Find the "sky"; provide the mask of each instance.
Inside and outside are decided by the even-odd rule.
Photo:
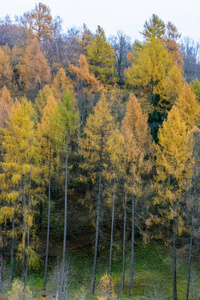
[[[123,31],[126,35],[130,36],[132,41],[136,39],[142,40],[141,32],[145,21],[150,19],[152,14],[156,14],[166,23],[170,20],[177,28],[179,33],[184,37],[188,36],[196,41],[200,41],[200,0],[136,0],[81,0],[46,0],[41,2],[49,6],[53,17],[60,16],[63,21],[63,31],[66,32],[69,28],[74,26],[79,27],[85,23],[94,34],[98,25],[100,25],[104,30],[107,37],[111,35],[116,35],[118,30]],[[24,12],[32,10],[37,2],[33,0],[1,0],[2,2],[0,12],[0,19],[9,14],[13,20],[15,15],[19,16],[23,14]]]

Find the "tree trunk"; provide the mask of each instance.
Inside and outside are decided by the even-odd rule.
[[[61,285],[62,287],[62,291],[64,294],[65,287],[64,283],[65,271],[65,262],[66,250],[66,246],[67,228],[67,198],[68,180],[68,148],[67,139],[66,142],[66,155],[65,172],[65,202],[64,219],[64,229],[63,246],[63,254],[62,271],[62,281]]]
[[[3,282],[4,266],[4,249],[3,251],[4,247],[4,240],[2,226],[3,226],[1,223],[0,228],[0,233],[2,240],[2,245],[0,257],[0,292],[3,292]]]
[[[150,82],[151,87],[150,96],[150,106],[152,106],[153,102],[153,80],[151,77],[151,84]]]
[[[22,244],[24,245],[22,251],[22,282],[25,286],[25,253],[26,237],[26,222],[25,218],[26,210],[26,183],[25,174],[23,174],[22,184],[23,186],[22,203],[23,207],[23,223]]]
[[[113,237],[114,223],[115,207],[115,191],[116,187],[115,182],[115,177],[114,179],[114,187],[113,196],[112,211],[112,217],[111,230],[111,234],[110,249],[109,267],[109,274],[111,277],[111,271],[112,259],[112,255],[113,241]]]
[[[28,217],[28,222],[27,239],[27,253],[26,262],[25,279],[25,288],[27,284],[28,269],[29,261],[29,253],[30,237],[30,226],[29,221],[30,217],[31,205],[31,167],[30,165],[29,181],[29,200]]]
[[[46,250],[45,267],[44,279],[43,288],[43,296],[46,296],[46,289],[47,275],[48,259],[49,242],[50,223],[50,208],[51,192],[51,147],[50,149],[49,166],[49,182],[48,199],[48,216],[47,233]]]
[[[102,170],[103,164],[102,157],[103,145],[101,141],[100,163],[99,174],[98,192],[97,203],[97,210],[96,227],[95,244],[94,260],[93,267],[93,271],[91,287],[91,295],[94,295],[95,284],[96,278],[97,257],[98,250],[99,232],[100,214],[101,195],[101,191],[102,175]]]
[[[191,230],[190,237],[189,249],[188,266],[187,280],[187,284],[186,295],[185,300],[188,300],[189,298],[189,294],[190,280],[191,270],[191,266],[192,250],[192,244],[193,238],[194,222],[194,218],[195,206],[193,203],[192,216]]]
[[[196,156],[195,158],[194,176],[194,195],[193,202],[192,213],[191,230],[190,237],[189,250],[188,265],[187,282],[186,295],[185,300],[188,300],[189,298],[190,279],[191,273],[191,268],[192,250],[193,235],[194,227],[194,218],[195,214],[196,198],[196,191],[197,183],[196,172],[197,174],[196,166],[197,162],[196,161]]]
[[[130,283],[129,296],[133,297],[133,282],[134,266],[134,241],[135,235],[134,231],[135,227],[135,203],[134,190],[132,193],[132,226],[131,243],[131,254],[130,271]],[[134,173],[133,176],[133,181],[132,185],[134,188]]]
[[[10,290],[12,288],[13,272],[14,255],[14,228],[15,212],[15,201],[14,204],[14,211],[12,221],[12,231],[11,246],[11,253],[10,268],[9,286]]]
[[[122,298],[123,294],[124,287],[125,275],[125,251],[126,235],[126,211],[127,195],[126,187],[125,185],[125,190],[124,207],[124,221],[123,238],[123,258],[122,275],[122,280],[121,291],[120,295]],[[125,184],[126,186],[126,183]]]
[[[176,250],[176,236],[177,226],[176,222],[177,224],[176,215],[173,219],[173,235],[172,239],[173,243],[173,300],[177,300],[177,288],[176,271],[176,261],[177,257]]]

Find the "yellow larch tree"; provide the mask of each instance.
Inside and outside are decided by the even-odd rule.
[[[1,215],[4,216],[4,222],[9,217],[15,224],[15,219],[22,220],[22,224],[18,228],[17,236],[21,236],[21,241],[18,246],[18,256],[22,262],[22,280],[24,285],[26,285],[28,267],[34,255],[36,259],[35,251],[30,246],[30,229],[33,225],[34,209],[31,192],[31,179],[32,181],[31,167],[33,170],[33,161],[35,154],[35,148],[33,140],[34,136],[34,130],[33,113],[31,104],[24,97],[20,102],[16,100],[14,109],[12,114],[7,122],[6,128],[3,131],[3,135],[2,146],[4,150],[4,159],[2,163],[2,167],[3,173],[1,174],[2,186],[2,196],[4,199],[6,205],[1,208]],[[11,256],[13,256],[14,249],[11,249]],[[7,210],[8,215],[5,214]],[[13,231],[12,233],[12,239],[13,237]],[[11,281],[12,279],[12,273],[11,275]]]
[[[39,92],[35,100],[34,108],[36,116],[36,119],[40,124],[43,113],[43,110],[47,103],[47,98],[48,100],[49,96],[53,95],[53,92],[49,85],[45,85]]]
[[[66,89],[63,93],[61,100],[56,107],[55,117],[54,122],[55,122],[56,136],[56,141],[58,146],[59,152],[64,153],[65,159],[65,165],[64,188],[65,192],[64,193],[64,224],[63,245],[63,249],[62,266],[60,278],[60,281],[58,285],[58,296],[61,298],[65,296],[66,292],[66,286],[65,282],[66,274],[66,252],[67,230],[67,226],[68,204],[68,186],[69,168],[68,166],[70,162],[70,156],[69,156],[71,148],[71,144],[77,140],[78,140],[78,136],[79,114],[76,107],[76,102],[72,92],[70,90]]]
[[[97,257],[99,238],[101,202],[102,202],[102,178],[105,177],[106,169],[107,168],[108,150],[107,144],[111,135],[113,128],[113,118],[110,113],[104,94],[95,107],[93,113],[89,115],[86,121],[86,125],[83,131],[83,137],[80,142],[80,147],[84,160],[81,166],[83,169],[87,170],[89,176],[93,184],[96,183],[98,187],[97,198],[96,226],[95,245],[94,256],[94,260],[92,280],[91,287],[91,294],[94,294],[95,284],[96,279]]]
[[[183,119],[185,122],[188,130],[191,130],[195,125],[196,127],[199,121],[199,114],[200,112],[199,105],[196,99],[195,95],[192,91],[188,83],[185,83],[185,84],[182,89],[178,99],[175,104],[179,109],[180,114]]]
[[[156,148],[157,150],[157,183],[156,187],[158,196],[155,198],[154,202],[159,208],[159,213],[161,217],[160,222],[168,221],[172,225],[173,263],[173,299],[177,300],[176,261],[176,240],[177,234],[181,234],[184,228],[184,221],[182,215],[183,200],[182,196],[187,188],[186,182],[190,181],[192,176],[193,163],[192,154],[192,143],[189,138],[188,129],[186,123],[183,119],[177,106],[173,106],[172,110],[169,112],[168,117],[163,123],[163,127],[159,129],[158,136],[159,142]],[[149,220],[146,222],[159,222],[157,217],[156,219]]]
[[[73,84],[70,78],[66,76],[65,70],[62,68],[60,68],[53,81],[51,86],[55,99],[61,99],[66,89],[71,90],[69,91],[73,92]]]
[[[149,117],[148,121],[153,137],[157,142],[157,132],[159,127],[162,123],[178,97],[184,83],[181,69],[168,52],[162,40],[151,37],[149,41],[137,50],[136,55],[132,53],[132,62],[133,62],[132,66],[127,69],[126,74],[126,81],[128,86],[139,94],[142,93],[143,97],[142,98],[143,106],[145,106],[145,110],[149,112]]]
[[[125,144],[124,138],[122,134],[117,127],[118,126],[114,126],[117,128],[113,128],[113,131],[109,139],[108,145],[107,148],[109,155],[109,167],[107,173],[107,175],[109,183],[108,188],[109,190],[110,200],[112,208],[111,230],[110,245],[109,267],[109,274],[111,277],[112,267],[112,256],[113,248],[114,226],[115,217],[116,203],[116,192],[118,188],[118,184],[119,178],[123,177],[125,172],[124,163],[124,157],[125,147],[124,142]]]
[[[43,171],[44,181],[45,185],[48,185],[48,205],[47,236],[46,249],[45,268],[43,288],[43,294],[46,295],[47,270],[48,264],[49,239],[50,231],[50,215],[51,193],[51,180],[54,154],[56,150],[55,144],[56,138],[56,132],[54,119],[56,110],[57,103],[54,97],[50,95],[47,100],[47,104],[44,108],[41,123],[38,123],[37,128],[37,133],[38,141],[40,145],[41,154],[43,162],[43,166],[41,168],[42,173]]]

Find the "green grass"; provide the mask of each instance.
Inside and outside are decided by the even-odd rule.
[[[135,251],[135,262],[134,285],[133,289],[134,297],[129,299],[129,272],[130,250],[127,245],[126,258],[126,271],[124,291],[124,296],[123,300],[132,299],[138,300],[147,299],[170,300],[172,293],[172,268],[171,249],[153,244],[141,245],[143,244],[136,244]],[[70,299],[84,286],[88,295],[90,290],[91,277],[93,265],[93,254],[86,249],[80,250],[70,250],[68,256],[68,260],[70,267],[70,288],[69,286]],[[177,278],[178,300],[184,300],[185,296],[187,272],[187,256],[178,259]],[[122,265],[122,256],[121,249],[117,248],[114,252],[113,260],[112,277],[115,287],[115,291],[119,296],[121,287]],[[32,290],[36,292],[35,296],[39,296],[42,289],[43,281],[43,270],[31,273],[28,280],[28,284]],[[102,252],[98,264],[97,271],[96,286],[97,286],[101,277],[108,269],[109,254]],[[200,282],[196,276],[196,282],[192,281],[191,292],[200,290]],[[198,273],[198,264],[193,264],[193,271]],[[93,300],[97,298],[88,296],[87,300]],[[52,284],[49,280],[48,285],[49,289],[51,289]],[[49,269],[53,269],[52,263]],[[200,299],[200,295],[196,298],[192,299]],[[179,257],[184,255],[180,254]]]

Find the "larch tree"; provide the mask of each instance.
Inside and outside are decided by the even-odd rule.
[[[8,90],[5,85],[0,92],[0,127],[3,128],[6,126],[6,123],[9,119],[9,115],[10,115],[12,110],[14,106],[14,103],[12,98],[11,97],[9,90]]]
[[[182,196],[187,188],[186,184],[191,178],[193,162],[192,155],[192,142],[190,141],[186,123],[183,119],[177,107],[173,106],[172,110],[169,112],[168,117],[163,123],[163,127],[159,129],[158,136],[159,142],[157,148],[157,168],[158,190],[158,196],[155,200],[155,204],[161,204],[160,212],[163,220],[166,215],[166,219],[172,222],[172,228],[173,236],[172,234],[173,256],[173,299],[177,300],[177,266],[176,259],[177,261],[176,246],[177,234],[180,234],[184,228],[184,222],[181,209],[183,202]]]
[[[149,21],[145,21],[144,28],[143,32],[142,33],[143,36],[146,41],[150,40],[152,37],[157,39],[161,39],[165,33],[165,25],[163,21],[155,14],[153,14]]]
[[[46,59],[44,55],[40,49],[40,45],[38,41],[37,40],[33,40],[31,44],[27,47],[23,58],[23,64],[20,68],[21,76],[22,74],[22,79],[28,89],[32,91],[36,91],[42,89],[45,85],[46,84],[50,83],[51,78],[50,69],[50,68]]]
[[[29,254],[35,255],[35,252],[30,247],[27,237],[30,236],[30,229],[33,223],[34,207],[30,211],[28,208],[31,200],[29,196],[31,187],[30,184],[30,175],[31,161],[35,153],[35,149],[33,145],[34,127],[32,106],[26,99],[22,99],[21,102],[16,101],[15,106],[5,129],[3,137],[2,146],[5,152],[2,166],[3,172],[2,177],[4,180],[4,189],[3,194],[6,201],[9,214],[12,214],[12,219],[14,219],[14,214],[21,223],[21,225],[18,230],[18,235],[22,237],[20,243],[18,246],[18,256],[22,262],[22,281],[25,287],[27,278],[26,268],[28,268],[29,260],[27,257],[31,258]],[[13,260],[13,247],[11,250],[11,260]],[[12,232],[12,238],[14,238],[14,232]],[[11,281],[12,279],[12,273],[11,275]]]
[[[108,152],[110,157],[109,170],[107,173],[109,178],[110,185],[109,186],[109,190],[111,186],[111,200],[112,212],[111,227],[110,246],[109,267],[109,274],[111,277],[112,269],[112,258],[113,248],[114,228],[115,214],[116,204],[117,190],[119,178],[123,176],[125,171],[123,162],[124,160],[124,139],[122,134],[116,126],[116,129],[114,129],[112,134],[109,139],[108,148]]]
[[[178,41],[180,40],[181,36],[181,34],[179,34],[177,29],[174,24],[173,24],[170,22],[168,22],[166,26],[165,34],[163,38],[164,43],[166,46],[169,52],[172,56],[173,60],[177,62],[179,66],[183,67],[183,56],[184,52],[182,50],[182,46]]]
[[[39,2],[39,3],[35,5],[35,9],[31,11],[24,14],[24,16],[27,26],[29,30],[29,35],[31,39],[36,39],[40,42],[44,42],[53,38],[53,20],[51,14],[50,8],[46,5]]]
[[[11,86],[11,82],[13,73],[11,66],[11,51],[7,44],[6,46],[0,47],[0,88],[2,88],[5,84],[7,87]]]
[[[78,99],[78,103],[80,115],[80,123],[81,129],[82,129],[88,116],[92,111],[94,106],[95,106],[99,99],[101,95],[104,91],[104,87],[98,79],[90,72],[88,63],[86,57],[82,54],[81,54],[78,61],[79,63],[79,67],[69,64],[69,70],[73,77],[75,75],[76,77],[74,81],[74,87],[76,94],[76,98]]]
[[[80,33],[80,36],[76,37],[75,37],[78,43],[82,50],[84,55],[88,54],[87,53],[87,48],[90,44],[91,46],[92,40],[93,42],[93,37],[92,33],[86,25],[85,23],[84,23],[81,29],[82,29]]]
[[[157,39],[153,37],[142,47],[138,49],[137,54],[132,53],[132,66],[127,69],[126,76],[127,83],[129,87],[142,92],[147,103],[146,111],[149,111],[149,118],[148,122],[154,139],[157,140],[157,134],[158,128],[166,117],[168,112],[172,107],[179,94],[184,82],[182,75],[182,71],[176,62],[174,62],[172,58],[161,39]]]
[[[199,105],[196,99],[195,95],[192,91],[188,83],[186,83],[183,87],[180,94],[176,104],[179,110],[179,112],[186,125],[188,133],[191,136],[189,141],[193,143],[193,157],[194,161],[193,174],[193,181],[192,179],[193,187],[193,200],[192,207],[191,228],[189,248],[188,269],[187,283],[186,296],[186,300],[188,300],[189,294],[190,280],[191,266],[192,244],[194,229],[194,217],[195,210],[197,203],[197,191],[198,169],[197,167],[199,159],[199,131],[197,127],[199,120],[200,114]]]
[[[48,263],[49,241],[50,227],[50,215],[51,193],[51,186],[52,164],[53,156],[55,149],[55,135],[56,133],[54,120],[56,109],[56,105],[57,105],[56,101],[52,95],[50,95],[47,100],[47,103],[43,111],[43,115],[41,121],[38,125],[37,132],[39,142],[40,140],[41,153],[44,161],[43,170],[45,181],[48,185],[48,204],[47,237],[46,247],[45,268],[43,288],[43,293],[45,296],[46,292],[47,273]]]
[[[122,122],[122,130],[125,141],[125,148],[128,156],[128,160],[131,165],[131,184],[130,182],[132,198],[131,204],[132,206],[131,220],[132,224],[131,245],[131,251],[130,274],[130,288],[129,295],[132,296],[133,294],[133,285],[134,263],[134,258],[135,228],[135,204],[138,193],[141,193],[141,174],[149,172],[152,166],[151,161],[152,143],[150,133],[148,129],[147,115],[143,114],[140,105],[135,96],[131,93],[127,106],[127,111],[125,116]]]
[[[1,130],[6,128],[7,127],[7,123],[10,118],[12,111],[14,108],[14,103],[12,98],[11,98],[9,90],[8,90],[5,85],[2,90],[0,92],[0,126]],[[1,245],[0,249],[1,247],[0,272],[0,290],[2,290],[2,285],[4,272],[5,254],[4,256],[6,242],[6,238],[3,233],[4,232],[3,227],[3,222],[0,222],[0,229],[1,233],[0,237],[1,241],[0,245]],[[2,149],[3,132],[2,130],[2,135],[0,136],[1,152],[0,150],[1,156],[1,163],[2,161],[5,153],[3,147]],[[2,187],[2,195],[3,193],[3,185]],[[2,200],[2,207],[3,205],[3,201],[5,200]],[[2,214],[3,219],[4,218],[4,214]],[[3,183],[1,184],[5,184],[5,182]]]
[[[121,286],[120,295],[121,299],[123,297],[125,278],[125,272],[126,254],[126,239],[127,215],[127,168],[128,158],[126,153],[125,151],[123,163],[125,171],[125,175],[123,179],[124,183],[124,195],[123,212],[124,216],[123,221],[123,237],[122,254],[122,279]]]
[[[196,96],[197,100],[200,101],[200,82],[197,78],[191,82],[190,85],[191,89]]]
[[[89,67],[92,72],[95,76],[97,78],[104,84],[108,86],[114,83],[115,82],[114,75],[114,66],[115,60],[114,56],[115,56],[114,50],[111,45],[110,45],[106,39],[105,33],[103,29],[99,26],[98,26],[93,42],[87,48],[87,58],[89,65]]]
[[[55,125],[57,133],[57,144],[60,145],[60,149],[65,152],[65,182],[64,205],[64,226],[63,245],[63,249],[61,282],[59,284],[60,288],[60,292],[59,299],[65,299],[66,289],[65,283],[66,271],[66,250],[67,228],[67,220],[68,198],[68,165],[70,146],[70,142],[75,139],[75,135],[77,138],[78,128],[79,114],[76,110],[75,104],[75,100],[73,95],[70,91],[66,89],[63,95],[62,100],[57,107]]]
[[[192,251],[193,243],[195,235],[196,219],[198,219],[198,212],[199,214],[198,205],[198,186],[200,178],[200,174],[198,166],[199,165],[200,157],[200,129],[195,126],[190,132],[190,139],[192,140],[193,146],[194,168],[193,168],[192,189],[191,194],[192,194],[190,206],[191,206],[190,215],[190,229],[189,244],[188,265],[187,277],[186,292],[185,300],[189,300],[190,290],[191,273],[192,259]]]
[[[180,93],[179,97],[175,103],[179,110],[181,116],[185,122],[188,130],[190,130],[199,123],[199,116],[200,110],[199,105],[196,99],[195,95],[192,91],[188,83],[186,83],[183,87]]]
[[[45,85],[39,92],[35,100],[34,107],[35,112],[36,116],[36,119],[40,124],[43,113],[43,110],[47,103],[47,98],[48,100],[49,96],[53,95],[53,92],[49,85]]]
[[[92,279],[91,286],[91,294],[93,295],[94,293],[96,277],[97,260],[97,256],[99,239],[100,221],[100,217],[102,197],[102,180],[105,175],[106,161],[108,158],[107,148],[107,144],[111,135],[113,126],[113,119],[108,108],[106,100],[104,94],[95,107],[93,113],[89,115],[86,121],[86,125],[83,131],[83,137],[80,142],[81,152],[84,158],[84,162],[82,164],[82,168],[88,171],[89,175],[94,185],[95,182],[98,186],[97,199],[96,222],[95,246],[94,253],[94,259]]]
[[[65,70],[62,68],[60,68],[53,81],[51,86],[55,99],[61,99],[66,89],[69,89],[72,93],[73,91],[73,84],[70,78],[66,76]]]

